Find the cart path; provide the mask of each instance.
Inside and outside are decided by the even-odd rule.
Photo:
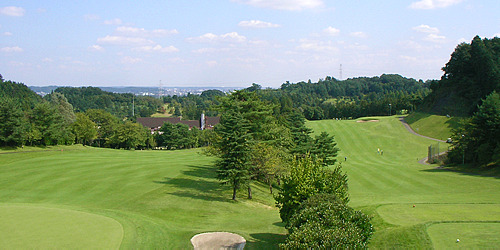
[[[426,136],[416,133],[404,119],[404,117],[400,117],[397,119],[399,119],[407,130],[411,133],[415,135],[429,139],[440,142],[446,142],[446,141],[430,137]],[[428,157],[426,157],[418,161],[420,164],[429,165],[431,164],[427,163]],[[447,153],[447,151],[445,151],[438,154],[441,155]]]

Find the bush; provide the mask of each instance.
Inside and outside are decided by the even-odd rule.
[[[281,248],[290,249],[316,249],[325,248],[329,249],[334,248],[365,248],[373,232],[373,228],[370,222],[371,218],[359,211],[356,211],[345,204],[343,200],[332,194],[319,194],[311,197],[302,203],[287,225],[289,231],[289,235],[285,243],[280,245]]]

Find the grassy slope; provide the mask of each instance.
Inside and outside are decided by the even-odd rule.
[[[424,211],[417,221],[409,222],[402,214],[413,209],[413,203],[418,210],[425,205],[429,211],[443,209],[444,204],[476,204],[470,208],[472,214],[479,216],[463,219],[460,212],[463,206],[457,205],[448,207],[450,213],[446,220],[462,220],[471,221],[488,219],[499,221],[500,182],[498,177],[491,177],[466,174],[436,169],[435,166],[418,164],[417,160],[426,156],[426,149],[433,141],[410,134],[395,117],[375,117],[381,122],[372,122],[358,123],[354,121],[338,121],[328,120],[311,122],[307,124],[317,132],[325,131],[333,134],[341,150],[338,158],[348,175],[351,200],[351,205],[362,209],[375,216],[374,221],[377,230],[371,243],[371,247],[431,247],[431,241],[426,231],[426,223],[441,220]],[[377,153],[378,147],[384,151],[383,156]],[[389,222],[383,218],[394,218]],[[348,161],[343,161],[346,156]],[[401,215],[398,219],[395,215]]]
[[[459,121],[463,118],[457,117],[451,117],[449,118],[445,116],[433,115],[419,112],[415,112],[407,116],[405,120],[417,133],[428,136],[434,138],[445,140],[451,136],[451,130],[458,127]]]
[[[254,186],[254,201],[243,199],[235,203],[230,200],[231,192],[228,188],[220,186],[216,180],[214,169],[210,166],[212,159],[198,154],[197,150],[173,151],[131,151],[89,148],[75,151],[54,151],[8,154],[0,154],[0,203],[7,204],[33,203],[45,206],[55,207],[93,213],[110,217],[122,224],[124,236],[121,248],[165,248],[172,249],[190,247],[189,238],[198,233],[212,231],[227,231],[240,234],[247,239],[249,248],[269,247],[283,239],[284,229],[280,222],[278,211],[273,207],[274,201],[265,186]]]

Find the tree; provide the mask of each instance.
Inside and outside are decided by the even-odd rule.
[[[277,196],[275,197],[277,206],[280,210],[280,216],[283,222],[288,223],[290,219],[297,210],[300,204],[312,196],[321,193],[333,194],[342,201],[347,204],[348,200],[348,193],[347,176],[342,173],[340,165],[332,170],[323,166],[321,160],[315,159],[307,155],[306,157],[294,159],[290,166],[290,173],[282,179],[282,186]]]
[[[233,184],[233,190],[236,190],[234,185],[238,185],[237,189],[242,185],[246,185],[248,192],[248,198],[252,199],[251,183],[255,178],[257,170],[251,164],[252,156],[251,151],[256,143],[261,142],[278,143],[278,138],[273,133],[280,130],[275,129],[277,124],[272,114],[273,106],[261,100],[255,92],[249,92],[244,90],[236,91],[225,97],[219,99],[220,103],[216,109],[222,114],[221,119],[220,128],[215,130],[221,140],[211,146],[217,148],[210,151],[220,154],[221,161],[218,162],[225,170],[231,172],[230,168],[233,166],[238,178],[243,180]],[[238,149],[233,145],[241,143],[244,148]],[[235,192],[232,197],[235,198]]]
[[[26,123],[23,112],[21,110],[18,105],[16,105],[11,99],[0,98],[0,146],[19,146],[25,143],[24,142],[27,130]]]
[[[97,138],[97,127],[95,123],[84,113],[77,113],[75,122],[72,124],[73,134],[74,132],[76,138],[76,142],[85,145],[91,145],[93,141],[93,140]]]
[[[336,146],[334,139],[334,137],[323,131],[321,134],[315,137],[312,149],[311,150],[311,155],[321,160],[325,166],[329,165],[333,165],[336,161],[336,157],[339,150]]]
[[[30,121],[31,125],[30,136],[33,143],[37,141],[43,145],[48,145],[67,144],[73,142],[74,138],[69,129],[66,125],[63,118],[58,111],[56,107],[47,102],[36,104],[30,115]]]
[[[500,142],[497,137],[500,133],[500,95],[495,91],[485,98],[482,104],[471,118],[464,121],[458,129],[454,131],[452,138],[455,143],[454,147],[448,154],[449,158],[452,162],[459,163],[463,161],[469,162],[480,165],[500,165]]]
[[[88,109],[85,113],[89,118],[92,121],[96,124],[97,132],[97,144],[99,147],[107,145],[114,134],[120,122],[117,118],[108,112],[104,110],[100,109]]]
[[[109,143],[112,147],[116,148],[133,149],[144,147],[146,147],[146,142],[148,138],[149,130],[145,129],[142,125],[128,121],[124,123],[118,125],[114,134],[110,139]]]
[[[359,211],[356,211],[345,204],[343,200],[338,198],[332,194],[316,194],[301,203],[295,214],[293,214],[287,227],[289,234],[285,243],[279,246],[286,249],[322,249],[353,248],[351,249],[365,248],[374,231],[370,221],[370,217]]]
[[[232,199],[236,201],[237,190],[248,183],[249,179],[251,154],[250,145],[251,137],[249,133],[249,124],[243,117],[241,113],[229,110],[222,115],[220,124],[215,129],[216,133],[220,136],[220,140],[214,143],[214,147],[218,149],[219,158],[215,164],[218,168],[217,173],[217,177],[224,184],[229,184],[233,189]]]

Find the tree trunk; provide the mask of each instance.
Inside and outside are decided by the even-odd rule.
[[[250,184],[248,187],[248,199],[252,199],[252,192]]]
[[[273,194],[272,182],[269,182],[269,185],[270,193]]]
[[[236,196],[237,188],[235,184],[233,187],[233,193],[232,200],[236,200]]]

